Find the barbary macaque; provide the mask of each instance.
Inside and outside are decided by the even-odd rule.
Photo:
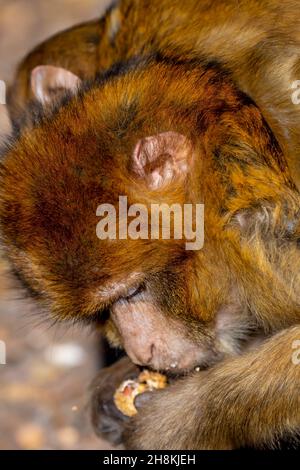
[[[114,346],[124,348],[129,357],[101,372],[95,381],[92,401],[93,421],[98,433],[134,449],[233,449],[243,447],[276,446],[281,438],[296,439],[300,426],[300,367],[294,359],[296,342],[300,340],[299,172],[300,108],[293,103],[294,81],[299,78],[299,27],[298,2],[217,0],[213,1],[124,0],[113,6],[101,20],[87,23],[60,34],[35,49],[19,67],[9,100],[14,132],[3,153],[1,167],[0,216],[3,244],[14,271],[43,308],[56,320],[86,322],[100,328]],[[99,204],[118,206],[120,196],[127,197],[128,205],[139,204],[149,208],[151,204],[205,204],[205,240],[202,250],[186,250],[186,239],[98,238],[96,232]],[[164,390],[140,396],[137,416],[125,419],[112,404],[112,396],[122,380],[138,373],[138,365],[181,377]]]

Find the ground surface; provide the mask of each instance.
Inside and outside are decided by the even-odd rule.
[[[6,266],[0,260],[0,342],[0,351],[4,341],[6,345],[6,365],[0,365],[0,449],[110,449],[109,444],[96,438],[91,430],[86,406],[88,385],[95,374],[98,367],[96,339],[91,333],[78,330],[66,331],[60,328],[50,329],[48,324],[28,301],[20,300],[20,292],[15,288],[6,272]],[[37,43],[57,31],[76,23],[98,16],[110,0],[0,0],[0,79],[8,82],[11,78],[15,65],[26,52]],[[0,134],[5,133],[9,128],[5,106],[0,106]]]

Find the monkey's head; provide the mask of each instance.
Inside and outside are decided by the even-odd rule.
[[[238,350],[250,325],[248,316],[253,300],[247,289],[247,282],[263,271],[262,266],[257,266],[257,243],[251,251],[244,239],[255,238],[258,218],[251,215],[255,210],[263,217],[261,201],[270,208],[286,181],[285,171],[280,166],[280,153],[267,126],[255,105],[235,88],[228,77],[216,69],[195,64],[173,64],[162,60],[133,62],[113,69],[90,85],[82,84],[72,73],[50,66],[39,67],[32,72],[32,88],[38,100],[23,121],[19,134],[9,141],[1,165],[1,199],[0,212],[3,242],[13,268],[28,289],[56,319],[93,322],[100,326],[113,344],[124,347],[134,362],[158,369],[188,370],[196,366],[202,367]],[[193,218],[181,221],[172,216],[170,237],[153,237],[150,216],[142,231],[136,216],[151,212],[152,204],[165,204],[163,213],[175,203],[184,212],[185,203],[192,207]],[[196,204],[205,204],[205,237],[203,249],[187,249],[188,237],[185,224],[201,233],[202,227],[196,215]],[[128,206],[124,213],[119,209],[120,195]],[[58,100],[54,95],[63,89],[69,89]]]

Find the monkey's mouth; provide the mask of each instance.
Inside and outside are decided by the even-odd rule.
[[[167,378],[169,383],[175,383],[176,381],[186,377],[188,377],[192,375],[197,373],[206,371],[209,367],[202,367],[198,366],[195,368],[182,370],[174,371],[169,371],[171,370],[165,371],[161,371]]]
[[[196,373],[203,372],[209,369],[213,365],[218,361],[210,361],[212,362],[186,368],[174,368],[170,367],[162,368],[158,370],[151,367],[147,367],[139,366],[141,371],[146,369],[152,372],[158,372],[164,375],[168,378],[168,382],[171,383],[175,382],[180,379],[184,377],[190,376]]]

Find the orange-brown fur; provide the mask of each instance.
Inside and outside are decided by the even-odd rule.
[[[149,283],[149,288],[165,315],[174,315],[190,327],[192,336],[218,350],[214,331],[216,314],[223,306],[233,304],[238,311],[241,329],[253,328],[271,336],[262,345],[235,358],[222,356],[218,363],[205,372],[185,379],[154,397],[133,422],[127,442],[131,447],[154,448],[209,449],[271,444],[283,435],[296,432],[300,425],[300,401],[298,392],[300,368],[292,363],[292,342],[300,338],[299,315],[299,236],[298,109],[291,101],[289,86],[297,77],[299,62],[294,49],[298,47],[297,2],[219,1],[142,1],[124,0],[101,20],[55,37],[32,53],[20,68],[11,93],[12,115],[21,131],[7,150],[1,172],[1,199],[0,214],[4,243],[12,263],[55,316],[62,319],[94,319],[116,299],[105,300],[98,288],[121,281],[137,269]],[[127,194],[130,202],[205,202],[205,247],[199,252],[187,253],[180,241],[116,241],[113,246],[95,238],[96,208],[102,202],[116,203],[119,194]],[[150,191],[130,173],[130,156],[135,143],[141,138],[171,129],[180,132],[193,142],[197,158],[185,184],[178,180],[164,190]],[[135,56],[146,58],[135,60],[120,73],[116,71],[82,89],[75,97],[62,98],[54,109],[45,109],[34,121],[30,112],[20,122],[18,106],[24,106],[30,96],[28,73],[39,64],[64,66],[84,80],[106,70],[116,62],[130,59]],[[113,342],[118,343],[120,339],[109,320],[103,327]],[[93,32],[92,55],[85,53],[90,37],[87,31]],[[240,92],[245,91],[253,101]]]
[[[84,24],[54,37],[35,49],[19,68],[11,96],[14,117],[17,110],[31,95],[29,86],[29,73],[36,65],[47,64],[63,66],[83,78],[92,78],[98,72],[107,69],[117,62],[137,55],[155,52],[160,52],[170,57],[197,59],[201,57],[208,61],[216,60],[229,70],[241,89],[252,97],[262,111],[284,149],[289,163],[294,173],[294,180],[300,185],[299,160],[299,131],[300,107],[293,104],[291,98],[292,91],[291,86],[294,80],[299,80],[300,66],[298,54],[300,40],[299,35],[300,20],[297,14],[298,2],[294,0],[281,1],[239,0],[189,0],[185,2],[162,0],[122,0],[109,10],[106,16],[100,20]]]

